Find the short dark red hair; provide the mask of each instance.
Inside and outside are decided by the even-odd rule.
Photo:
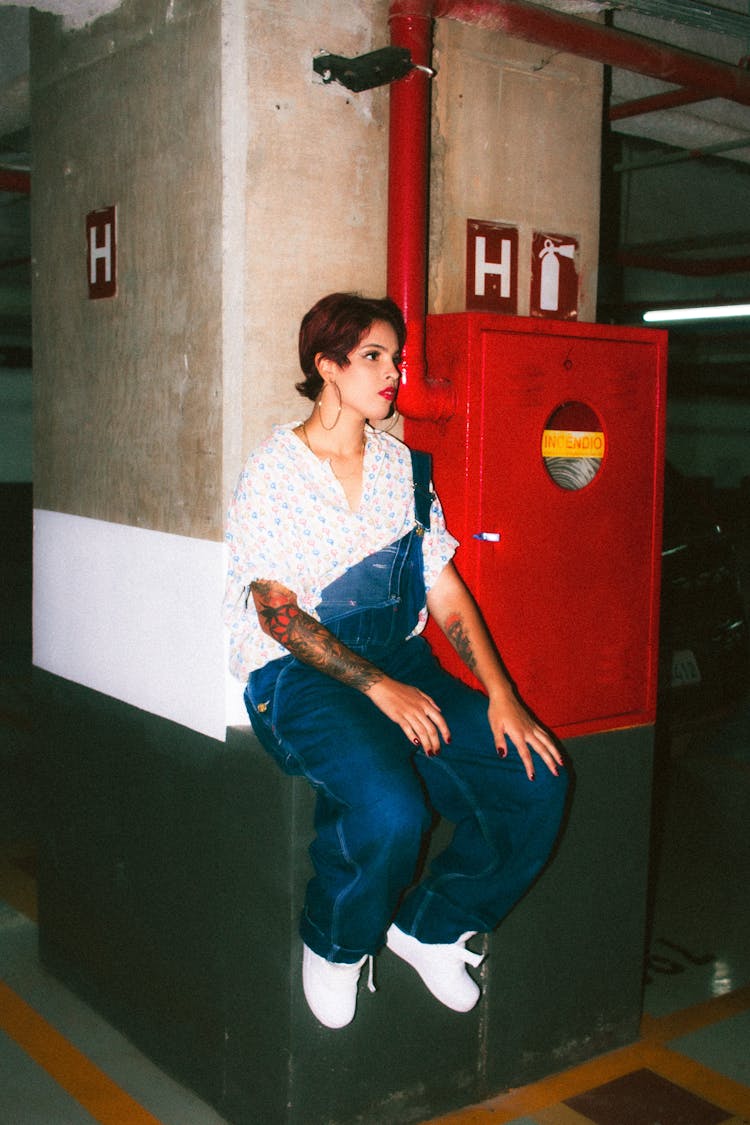
[[[315,359],[319,355],[332,360],[341,368],[348,364],[348,356],[374,322],[383,321],[391,325],[397,337],[399,352],[403,349],[406,333],[403,315],[397,304],[389,298],[370,298],[351,293],[332,293],[320,299],[303,317],[299,333],[299,360],[305,379],[296,384],[296,389],[304,396],[315,401],[323,388],[323,380],[317,369]]]

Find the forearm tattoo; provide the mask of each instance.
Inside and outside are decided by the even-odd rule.
[[[323,625],[301,609],[288,591],[270,582],[257,581],[252,584],[253,596],[263,630],[299,660],[362,692],[366,691],[385,676],[382,671],[350,650]]]
[[[473,673],[476,669],[476,661],[470,641],[460,614],[454,612],[445,622],[445,632],[454,648],[463,661]]]

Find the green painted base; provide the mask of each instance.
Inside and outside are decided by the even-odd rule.
[[[412,970],[385,951],[377,958],[375,995],[361,985],[357,1018],[348,1028],[333,1033],[316,1024],[302,997],[297,919],[310,870],[307,848],[311,839],[313,796],[304,781],[282,776],[246,728],[231,729],[222,744],[41,671],[35,674],[44,811],[40,863],[40,950],[46,965],[90,1001],[158,1063],[239,1125],[408,1125],[567,1067],[637,1038],[641,1008],[653,731],[643,727],[572,740],[568,747],[576,782],[568,823],[559,850],[537,884],[488,942],[489,954],[481,971],[483,997],[475,1012],[460,1016],[442,1007],[428,994]]]

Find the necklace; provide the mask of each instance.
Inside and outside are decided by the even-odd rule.
[[[343,482],[357,476],[361,473],[361,467],[356,468],[350,472],[344,474],[338,473],[331,463],[331,470],[338,481]]]
[[[313,452],[311,447],[307,433],[306,427],[306,423],[304,420],[301,424],[301,429],[302,433],[305,443],[310,451]]]
[[[336,478],[341,482],[348,480],[361,473],[363,459],[366,448],[366,434],[363,429],[361,448],[357,456],[359,462],[351,472],[347,473],[338,473],[335,468],[333,462],[334,457],[338,458],[341,455],[331,454],[326,458],[331,466],[331,470]],[[306,445],[312,454],[322,460],[312,449],[307,432],[305,420],[303,421],[300,428]]]

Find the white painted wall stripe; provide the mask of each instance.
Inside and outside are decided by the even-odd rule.
[[[220,615],[225,573],[225,547],[220,543],[172,535],[45,510],[36,510],[34,533],[34,599],[33,610],[34,664],[45,670],[224,742],[226,725],[247,724],[242,699],[242,685],[227,672],[226,635]]]

